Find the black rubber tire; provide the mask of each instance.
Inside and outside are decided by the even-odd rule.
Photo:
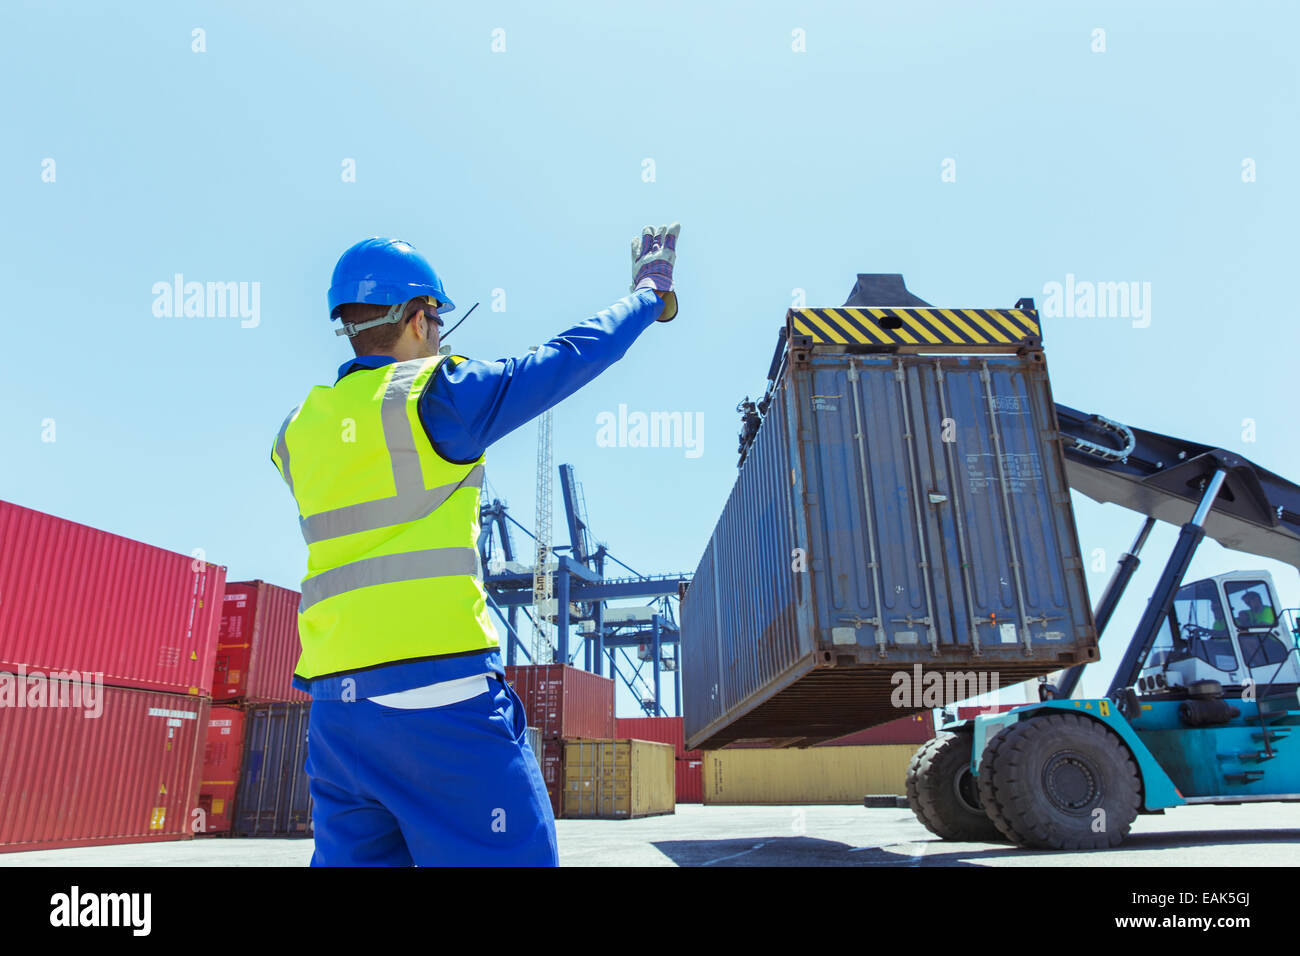
[[[980,760],[978,780],[981,800],[987,814],[1005,838],[1025,848],[1061,850],[1100,849],[1117,846],[1126,838],[1137,815],[1141,801],[1140,778],[1132,754],[1120,738],[1095,719],[1069,713],[1059,713],[1022,720],[1003,729],[988,742]],[[1104,811],[1102,818],[1096,815],[1097,808]]]
[[[958,734],[942,731],[916,751],[910,763],[906,778],[906,790],[909,805],[920,822],[940,839],[967,842],[1005,842],[1004,838],[980,806],[978,789],[970,772],[972,737],[969,733]]]

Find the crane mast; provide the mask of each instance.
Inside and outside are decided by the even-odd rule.
[[[536,492],[536,561],[533,578],[534,630],[532,658],[534,664],[551,663],[553,655],[546,612],[553,595],[553,580],[548,568],[550,558],[552,531],[553,491],[551,474],[553,457],[552,446],[552,412],[548,409],[539,419]]]

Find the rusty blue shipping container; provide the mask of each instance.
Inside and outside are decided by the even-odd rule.
[[[309,791],[309,778],[305,770],[310,703],[292,702],[257,705],[248,708],[245,718],[245,749],[232,829],[234,835],[241,837],[310,837],[312,833],[312,803]]]
[[[1097,646],[1045,360],[1036,340],[974,354],[907,354],[875,348],[821,347],[812,344],[791,325],[791,345],[773,366],[769,406],[682,602],[684,716],[688,748],[714,749],[736,740],[764,740],[774,745],[815,743],[929,708],[937,688],[945,703],[1097,658]],[[863,312],[844,309],[804,311],[825,326]]]

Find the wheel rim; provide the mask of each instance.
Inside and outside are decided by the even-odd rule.
[[[977,785],[975,779],[967,767],[954,777],[953,785],[954,793],[960,805],[972,813],[983,814],[983,809],[979,799]]]
[[[1054,806],[1067,813],[1084,814],[1101,801],[1103,795],[1102,774],[1096,764],[1087,756],[1075,751],[1065,750],[1052,755],[1044,767],[1042,775],[1043,791]]]

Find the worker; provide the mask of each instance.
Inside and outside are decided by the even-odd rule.
[[[527,744],[524,705],[505,679],[496,631],[488,613],[477,544],[486,448],[572,394],[622,357],[642,331],[677,314],[673,275],[679,224],[645,229],[632,246],[632,292],[529,354],[490,362],[439,353],[440,331],[454,306],[433,266],[408,242],[376,236],[351,246],[337,262],[328,295],[331,320],[338,319],[355,352],[330,386],[316,386],[284,421],[271,456],[296,501],[309,559],[298,616],[301,650],[292,685],[311,694],[307,758],[315,842],[312,865],[557,865],[553,814],[536,758]]]
[[[1212,638],[1218,640],[1227,638],[1228,634],[1228,627],[1222,610],[1216,597],[1214,602],[1212,611],[1213,619],[1211,626]]]
[[[1237,615],[1238,627],[1253,628],[1271,627],[1276,624],[1276,616],[1271,606],[1265,607],[1262,599],[1258,592],[1249,589],[1242,597],[1247,609]]]

